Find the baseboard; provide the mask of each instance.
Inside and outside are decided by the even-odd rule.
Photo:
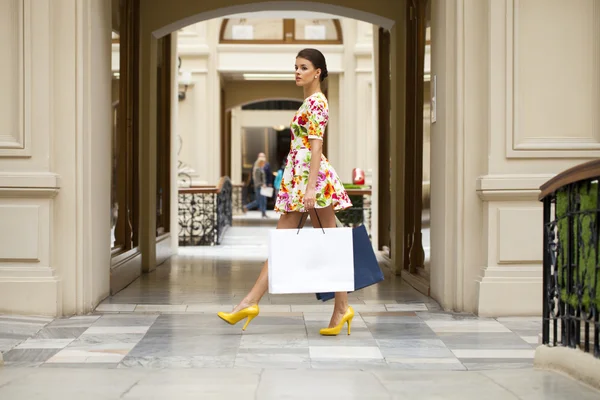
[[[112,258],[110,276],[110,294],[114,295],[126,287],[140,276],[141,276],[142,266],[142,256],[139,248],[135,248],[127,252],[119,255]]]
[[[402,270],[401,275],[402,279],[415,289],[426,296],[430,296],[430,285],[429,280],[419,275],[409,273],[408,271]]]
[[[505,276],[503,277],[482,277],[477,281],[478,293],[478,308],[477,315],[483,317],[522,316],[540,316],[542,312],[542,280],[541,276],[535,278],[531,277],[515,277]]]
[[[62,311],[62,304],[60,298],[60,282],[56,277],[42,278],[20,278],[17,277],[13,278],[0,280],[0,313],[22,315],[31,315],[56,317],[61,315]]]
[[[160,265],[170,258],[172,256],[171,239],[171,233],[167,233],[162,235],[156,239],[156,266]]]
[[[563,347],[559,347],[539,346],[535,351],[534,366],[539,369],[551,370],[563,373],[576,380],[594,388],[600,390],[600,360],[591,355],[580,350]]]

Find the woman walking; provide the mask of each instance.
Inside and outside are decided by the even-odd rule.
[[[266,211],[266,203],[267,201],[265,196],[261,194],[261,188],[267,187],[267,182],[266,173],[264,167],[266,163],[266,159],[260,156],[255,162],[253,167],[252,174],[254,184],[255,196],[255,200],[249,203],[242,208],[245,213],[249,209],[253,209],[257,207],[261,212],[263,218],[267,218]]]
[[[292,140],[275,207],[275,211],[281,215],[276,229],[294,229],[305,223],[304,214],[309,212],[313,226],[318,227],[316,212],[324,228],[336,228],[335,212],[351,207],[352,205],[346,192],[334,169],[322,152],[323,136],[329,117],[327,100],[321,89],[321,82],[328,76],[326,62],[322,53],[315,49],[304,49],[297,54],[295,67],[296,85],[303,88],[305,100],[291,121]],[[268,261],[266,261],[252,289],[231,313],[219,312],[218,316],[230,324],[234,324],[247,318],[243,331],[248,326],[249,322],[259,314],[258,304],[268,288]],[[321,335],[338,335],[347,322],[349,335],[351,322],[354,316],[354,310],[348,303],[348,297],[346,292],[335,293],[334,309],[328,327],[320,330]],[[311,251],[298,241],[298,252]]]

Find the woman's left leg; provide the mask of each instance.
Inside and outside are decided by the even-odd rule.
[[[263,194],[259,194],[259,208],[263,217],[266,217],[266,211],[267,201],[267,197],[262,195]]]
[[[323,228],[335,228],[336,224],[335,213],[332,206],[317,209],[318,219],[314,209],[309,212],[311,218],[311,222],[314,228],[320,228],[319,219],[322,224]],[[349,306],[348,301],[348,296],[347,292],[335,292],[335,301],[333,313],[329,324],[329,328],[337,326],[348,309]]]

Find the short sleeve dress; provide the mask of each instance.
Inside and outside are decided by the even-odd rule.
[[[309,177],[311,158],[311,152],[310,139],[316,139],[323,140],[324,131],[328,121],[328,107],[327,100],[323,93],[318,92],[306,98],[296,113],[291,124],[291,144],[275,206],[275,211],[279,213],[298,212],[306,212],[304,205],[304,199]],[[349,208],[352,204],[347,193],[333,168],[325,156],[321,154],[321,161],[316,186],[316,208],[325,208],[332,205],[335,212]]]

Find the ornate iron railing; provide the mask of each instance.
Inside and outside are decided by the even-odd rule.
[[[243,205],[244,201],[243,196],[243,192],[244,184],[232,184],[232,200],[233,214],[238,215],[243,213]]]
[[[372,214],[371,209],[371,189],[346,189],[353,205],[350,209],[344,210],[337,213],[336,215],[342,224],[346,227],[355,227],[364,224],[370,237],[371,235],[371,218]]]
[[[232,183],[228,177],[223,177],[217,187],[198,187],[180,188],[178,205],[179,215],[179,245],[184,246],[210,246],[220,244],[227,228],[232,225]]]
[[[543,203],[544,246],[543,265],[543,315],[542,342],[547,345],[579,348],[600,358],[600,325],[599,321],[600,297],[600,160],[583,164],[561,173],[541,187],[540,199]]]

